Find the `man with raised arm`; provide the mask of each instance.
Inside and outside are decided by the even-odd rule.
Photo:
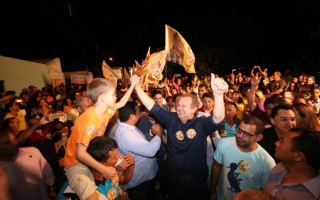
[[[206,182],[208,174],[208,168],[206,162],[206,137],[213,132],[218,129],[221,124],[224,123],[225,111],[224,107],[223,94],[228,90],[228,85],[223,79],[215,78],[214,74],[211,74],[211,85],[215,102],[215,107],[212,116],[204,117],[197,117],[198,104],[199,104],[197,96],[190,94],[185,94],[178,97],[176,101],[176,113],[167,112],[154,102],[141,88],[138,83],[135,88],[138,95],[144,105],[159,122],[164,125],[167,131],[167,145],[168,151],[167,163],[168,195],[169,199],[205,199],[207,192],[207,187]]]

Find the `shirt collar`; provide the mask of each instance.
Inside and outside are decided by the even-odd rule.
[[[314,197],[318,199],[320,195],[320,175],[317,176],[307,181],[302,183],[302,185],[306,187]]]
[[[130,128],[131,129],[135,129],[135,126],[133,126],[129,124],[119,121],[119,126],[124,127]]]
[[[187,124],[192,122],[198,119],[198,118],[199,117],[195,116],[192,118],[187,120],[186,123]],[[181,121],[180,118],[179,120]]]
[[[303,185],[315,198],[319,198],[320,194],[320,173],[319,175],[309,180],[302,183],[300,184]],[[301,183],[281,184],[281,182],[284,177],[288,172],[286,168],[285,167],[281,165],[284,169],[280,176],[282,176],[280,180],[280,184],[278,185],[287,185],[289,186],[298,185]]]
[[[124,123],[119,121],[119,125],[118,128],[121,128],[119,127],[123,128],[127,128],[136,132],[142,136],[142,137],[146,139],[145,135],[135,126],[129,125],[131,124]]]

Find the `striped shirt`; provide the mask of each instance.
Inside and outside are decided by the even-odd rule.
[[[272,196],[273,196],[278,200],[319,200],[320,198],[320,175],[317,176],[305,182],[301,183],[285,183],[283,184],[281,183],[288,171],[286,169],[281,163],[279,163],[271,170],[269,178],[264,188],[265,192]]]

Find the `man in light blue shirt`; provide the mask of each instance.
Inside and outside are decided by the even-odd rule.
[[[263,188],[268,179],[270,171],[275,165],[275,160],[256,142],[262,139],[262,133],[264,126],[262,122],[257,118],[252,116],[248,116],[243,119],[240,124],[235,137],[226,138],[221,140],[218,145],[214,155],[214,163],[212,169],[211,200],[217,199],[222,200],[232,199],[237,193],[247,189],[258,189]]]
[[[135,165],[133,175],[131,179],[128,183],[124,185],[125,188],[128,192],[130,200],[134,200],[136,199],[141,200],[148,199],[148,196],[153,192],[154,186],[154,179],[156,175],[158,168],[155,156],[160,147],[161,141],[162,128],[159,124],[151,128],[151,133],[155,135],[150,142],[146,140],[144,134],[135,126],[139,120],[140,111],[139,108],[135,102],[128,102],[123,108],[119,109],[119,117],[120,121],[117,129],[115,135],[115,139],[118,145],[119,153],[123,155],[129,153],[134,157],[135,161]]]

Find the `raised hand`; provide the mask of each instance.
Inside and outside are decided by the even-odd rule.
[[[256,65],[255,64],[254,69],[256,68],[260,69],[260,66]]]
[[[223,95],[226,91],[227,93],[228,87],[228,85],[223,79],[219,78],[215,78],[215,76],[212,72],[211,74],[211,87],[213,91],[214,94]]]
[[[252,77],[251,80],[251,85],[255,86],[258,85],[262,77],[263,76],[259,76],[257,72],[256,76]]]
[[[133,75],[131,78],[131,85],[135,86],[139,83],[140,79],[140,77],[136,75]]]

